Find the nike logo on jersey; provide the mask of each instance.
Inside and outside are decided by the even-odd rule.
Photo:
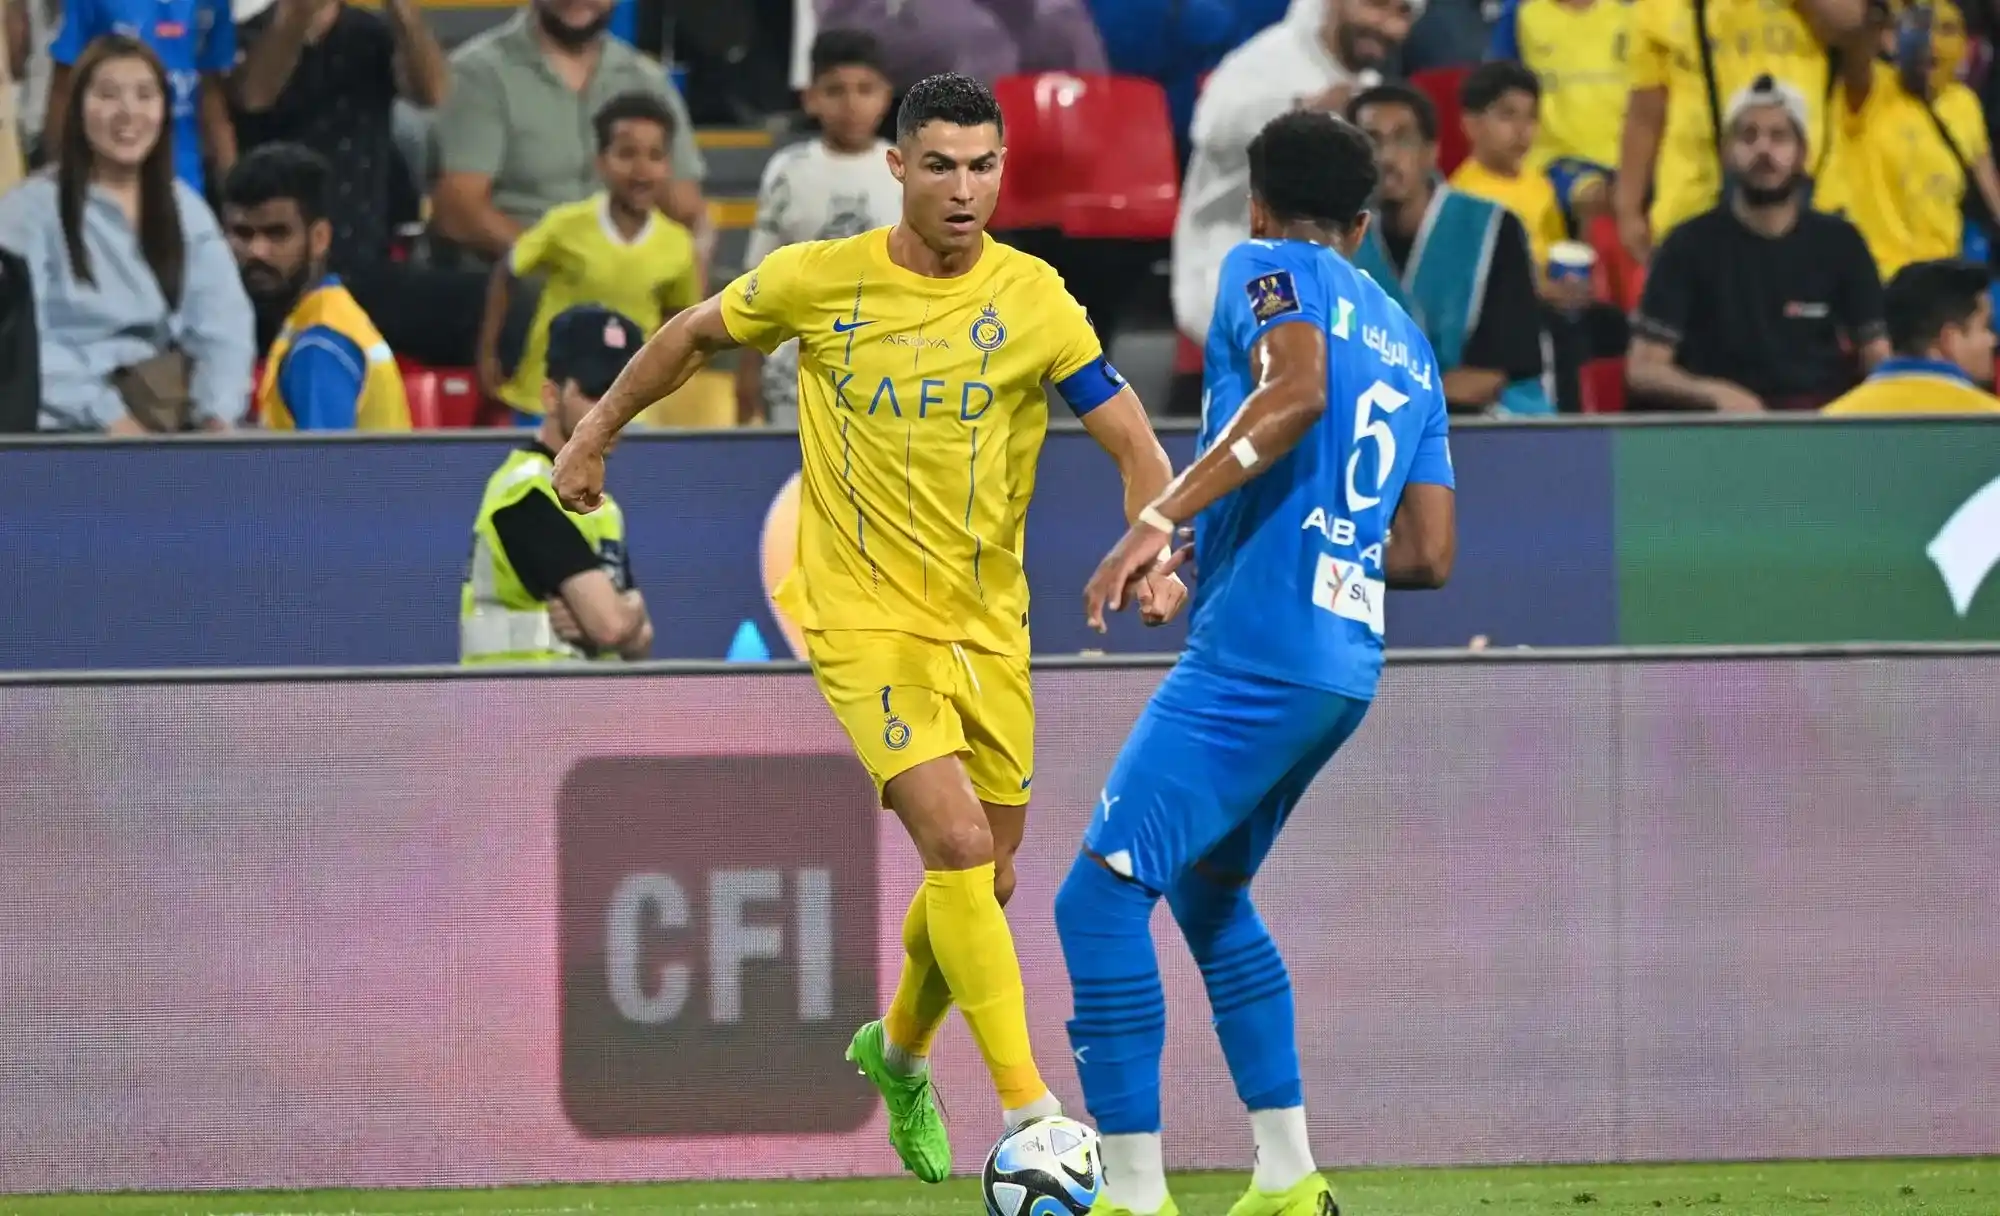
[[[876,323],[872,320],[857,320],[846,323],[837,318],[832,323],[835,333],[847,333],[865,326]]]
[[[1020,783],[1020,789],[1025,790],[1029,789],[1035,776],[1031,773],[1022,779]]]

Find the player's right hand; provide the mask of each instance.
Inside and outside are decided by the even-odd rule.
[[[596,510],[602,503],[605,472],[603,452],[589,450],[573,437],[556,457],[553,473],[553,484],[559,500],[566,509],[576,513],[587,514]]]

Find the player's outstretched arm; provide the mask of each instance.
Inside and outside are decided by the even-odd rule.
[[[1251,350],[1252,366],[1258,369],[1259,383],[1225,430],[1208,450],[1135,515],[1135,523],[1123,542],[1108,555],[1086,588],[1086,617],[1092,628],[1103,631],[1103,610],[1124,607],[1127,583],[1151,570],[1155,575],[1184,561],[1186,550],[1166,556],[1176,528],[1212,503],[1245,484],[1293,449],[1327,410],[1327,339],[1323,327],[1302,316],[1299,321],[1275,325],[1261,336]]]
[[[676,391],[704,365],[710,355],[737,345],[723,321],[723,297],[718,295],[674,315],[629,362],[606,393],[580,422],[555,461],[554,485],[562,504],[572,511],[587,513],[601,505],[604,479],[603,461],[615,436],[647,407]]]
[[[1129,525],[1136,523],[1145,507],[1161,494],[1172,477],[1171,463],[1160,444],[1137,393],[1127,384],[1110,398],[1080,416],[1085,429],[1113,459],[1120,473],[1124,489],[1124,513]],[[1170,569],[1143,578],[1137,592],[1143,621],[1149,625],[1160,625],[1172,619],[1187,600],[1186,587]]]
[[[1136,391],[1127,386],[1080,418],[1085,429],[1112,458],[1123,480],[1125,517],[1129,523],[1136,521],[1142,509],[1160,495],[1172,478],[1172,465],[1158,440]]]

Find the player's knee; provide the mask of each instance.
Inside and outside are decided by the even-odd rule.
[[[918,843],[928,870],[967,870],[995,862],[993,834],[987,824],[977,817],[966,817],[932,826]],[[999,875],[996,868],[996,888]]]
[[[1054,912],[1059,935],[1067,938],[1079,932],[1089,934],[1121,919],[1137,918],[1143,924],[1148,920],[1156,897],[1140,885],[1113,872],[1094,854],[1084,852],[1079,854],[1055,895]]]

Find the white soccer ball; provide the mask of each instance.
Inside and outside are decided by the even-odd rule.
[[[1076,1120],[1057,1115],[1031,1119],[1005,1134],[988,1156],[981,1178],[988,1216],[1082,1216],[1090,1210],[1101,1192],[1102,1176],[1097,1132]]]

